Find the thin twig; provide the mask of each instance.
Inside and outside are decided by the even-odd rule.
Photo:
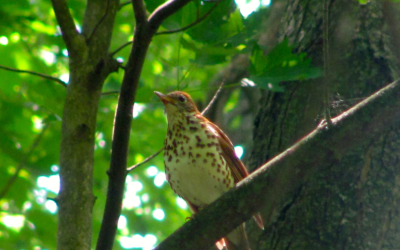
[[[118,11],[122,9],[124,7],[132,3],[132,1],[127,1],[125,2],[120,4],[118,10]]]
[[[33,152],[39,144],[45,132],[46,132],[50,125],[50,123],[46,123],[42,130],[37,136],[36,138],[31,145],[27,153],[24,155],[19,163],[17,168],[13,176],[10,177],[0,193],[0,200],[6,195],[11,188],[14,183],[19,175],[19,174],[22,169],[26,164],[26,160],[31,156]]]
[[[136,164],[131,167],[127,169],[128,172],[146,163],[155,157],[164,150],[163,149],[162,147],[160,150],[159,150],[155,153],[147,158],[141,162],[137,164]]]
[[[180,29],[171,30],[169,31],[164,31],[158,32],[154,35],[158,35],[171,34],[181,32],[186,30],[190,28],[203,21],[218,5],[221,1],[217,1],[210,9],[210,10],[201,17],[197,19],[192,23]]]
[[[127,46],[133,43],[133,41],[129,41],[122,45],[110,54],[112,57],[121,50]]]
[[[0,68],[6,70],[19,73],[25,73],[37,76],[54,81],[60,84],[65,87],[68,85],[63,81],[59,79],[58,78],[43,74],[32,71],[26,70],[22,70],[8,67],[0,65]]]
[[[100,95],[104,96],[109,95],[118,94],[121,92],[119,91],[107,91],[109,92],[104,92]]]
[[[205,113],[206,113],[216,100],[218,95],[220,92],[225,82],[225,79],[223,79],[219,87],[215,93],[213,97],[210,101],[208,105],[206,107],[201,113],[203,116],[204,114]]]
[[[148,19],[149,27],[153,29],[156,28],[155,32],[166,18],[167,18],[190,2],[192,0],[171,0],[166,2],[160,6],[155,10],[153,12]]]
[[[63,39],[70,54],[78,51],[80,46],[79,44],[80,42],[77,37],[80,35],[76,28],[74,21],[68,7],[66,0],[51,0],[57,21],[60,27]]]

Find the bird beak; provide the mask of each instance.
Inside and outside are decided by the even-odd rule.
[[[173,103],[173,100],[169,97],[168,96],[163,94],[160,92],[154,91],[155,95],[157,95],[164,104],[165,105],[167,105],[169,103]]]

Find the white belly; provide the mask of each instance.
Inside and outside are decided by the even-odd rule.
[[[167,137],[167,144],[164,155],[164,159],[166,168],[166,176],[173,190],[180,196],[191,203],[197,206],[202,207],[211,203],[228,190],[234,186],[234,181],[218,146],[218,141],[217,137],[204,139],[203,130],[197,130],[189,134],[185,133],[186,137],[177,137],[175,143]],[[194,154],[189,152],[197,152]]]

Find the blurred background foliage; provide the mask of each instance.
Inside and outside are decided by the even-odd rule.
[[[68,83],[68,56],[50,1],[36,0],[0,1],[0,66],[37,72],[49,76],[45,78],[26,73],[18,73],[2,68],[0,74],[0,249],[56,249],[57,206],[54,200],[59,189],[58,165],[61,123],[63,104],[66,89],[62,82]],[[154,90],[165,92],[179,89],[189,92],[198,103],[206,103],[206,92],[213,93],[217,87],[208,85],[220,71],[227,67],[232,58],[242,53],[250,57],[250,68],[246,86],[279,91],[285,91],[278,83],[282,81],[320,77],[320,70],[312,67],[305,55],[294,55],[287,42],[283,41],[265,56],[264,49],[257,43],[264,22],[268,15],[270,1],[254,1],[193,1],[177,13],[165,21],[159,32],[181,29],[207,15],[203,20],[189,29],[171,34],[159,34],[154,38],[149,50],[143,70],[136,98],[128,161],[130,166],[139,163],[162,147],[166,129],[166,121],[162,105],[153,94]],[[174,194],[165,180],[162,156],[158,156],[149,162],[132,171],[126,181],[126,191],[115,249],[150,249],[183,224],[190,213],[185,202]],[[104,206],[108,179],[106,172],[109,166],[113,122],[123,69],[110,75],[105,83],[98,113],[95,152],[94,192],[97,198],[94,208],[93,239],[94,243],[100,227]],[[131,4],[122,3],[115,22],[110,54],[116,51],[115,56],[123,64],[129,55],[130,46],[120,47],[133,40],[134,18]],[[84,0],[69,0],[68,5],[79,30],[86,4]],[[222,109],[224,113],[230,113],[239,102],[240,92],[237,88],[230,96]],[[149,13],[165,1],[145,1]],[[234,130],[240,129],[241,120],[239,116],[230,126]]]

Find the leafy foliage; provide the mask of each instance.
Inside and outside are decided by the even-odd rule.
[[[254,35],[265,17],[257,13],[244,20],[232,1],[209,2],[193,1],[180,11],[165,21],[160,31],[164,31],[184,28],[206,15],[205,19],[184,32],[157,36],[153,40],[142,72],[140,86],[136,98],[128,161],[129,166],[139,163],[162,147],[166,128],[166,122],[161,103],[153,96],[153,89],[165,92],[177,89],[189,91],[195,99],[204,99],[203,91],[207,89],[212,77],[224,68],[234,55],[252,51],[251,79],[261,88],[268,88],[267,83],[272,83],[275,90],[280,90],[277,84],[281,81],[319,77],[320,71],[311,67],[305,55],[294,55],[286,42],[281,43],[268,55],[264,56],[261,49],[255,45]],[[25,73],[17,73],[0,69],[0,123],[0,191],[10,188],[4,197],[0,197],[0,245],[6,249],[31,249],[35,246],[51,249],[55,249],[57,221],[55,203],[47,198],[56,198],[57,191],[52,182],[57,179],[62,111],[66,88],[57,82]],[[68,54],[60,34],[50,3],[42,0],[36,1],[34,5],[25,0],[1,3],[0,12],[0,65],[37,72],[68,82]],[[177,206],[177,197],[163,179],[163,159],[160,156],[132,171],[127,181],[127,193],[122,213],[123,218],[118,233],[115,249],[128,248],[130,237],[156,235],[158,243],[180,226],[190,214],[188,208]],[[111,146],[113,121],[118,96],[115,92],[102,95],[98,113],[95,152],[94,193],[97,198],[94,208],[93,235],[94,243],[100,227],[104,206]],[[130,5],[121,8],[116,18],[110,53],[133,39],[134,17]],[[119,91],[122,75],[121,71],[108,76],[103,89],[103,93]],[[68,2],[72,14],[79,28],[83,15],[86,1],[74,0]],[[127,60],[129,53],[128,46],[116,53],[115,57],[123,63]],[[146,1],[146,7],[150,12],[165,1]],[[165,218],[154,212],[164,211]],[[15,183],[7,184],[16,175]]]
[[[250,72],[251,76],[250,78],[261,88],[277,91],[283,91],[283,88],[279,86],[279,82],[286,81],[303,80],[313,78],[321,77],[322,73],[321,69],[312,67],[311,64],[311,59],[307,59],[305,53],[297,54],[292,53],[292,49],[289,45],[287,40],[285,40],[276,46],[268,55],[264,56],[260,47],[256,46],[252,53],[251,62],[251,68]]]

